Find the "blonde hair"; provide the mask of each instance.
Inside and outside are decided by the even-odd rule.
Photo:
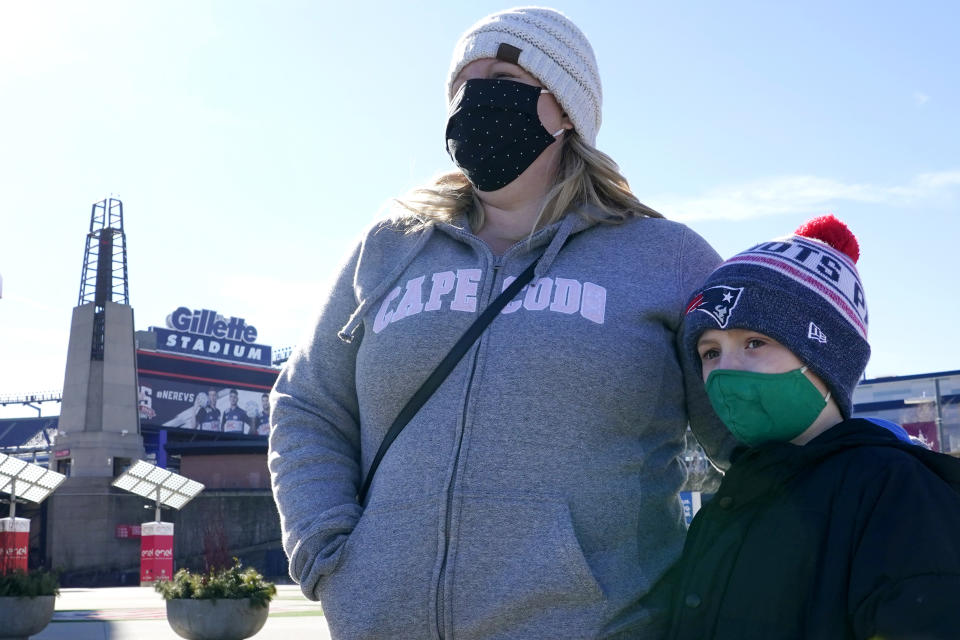
[[[663,218],[661,214],[640,202],[632,192],[626,179],[620,174],[618,166],[610,157],[588,144],[573,130],[564,136],[556,179],[546,195],[543,206],[531,232],[560,220],[572,207],[579,207],[579,214],[592,222],[611,224],[618,224],[635,217]],[[414,231],[433,222],[451,222],[465,212],[471,229],[477,231],[484,226],[484,210],[472,186],[462,172],[454,171],[437,176],[430,184],[422,186],[395,200],[407,212],[402,217],[408,230]]]

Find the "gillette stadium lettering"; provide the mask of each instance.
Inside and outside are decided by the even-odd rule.
[[[206,340],[202,337],[192,335],[172,334],[166,336],[164,346],[176,349],[180,352],[196,352],[200,354],[215,356],[229,356],[257,361],[262,360],[262,348],[257,346],[226,342],[218,342],[214,340]]]
[[[204,309],[200,310],[191,310],[186,307],[179,307],[167,318],[167,325],[173,330],[220,339],[237,340],[249,343],[255,342],[257,337],[257,329],[251,325],[247,325],[243,318],[232,317],[228,320],[214,311]]]
[[[150,331],[156,335],[156,349],[163,351],[222,360],[267,366],[271,366],[271,347],[260,344],[254,344],[258,335],[257,328],[246,323],[245,319],[235,316],[227,318],[210,309],[192,309],[182,306],[175,309],[166,319],[166,328],[150,327]]]

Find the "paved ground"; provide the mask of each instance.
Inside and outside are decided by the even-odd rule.
[[[168,625],[165,616],[165,602],[149,587],[114,587],[94,589],[62,589],[56,603],[56,609],[52,622],[39,634],[31,636],[31,640],[175,640],[179,638]],[[271,603],[269,618],[262,630],[253,637],[259,640],[329,640],[330,636],[319,603],[306,600],[296,585],[279,585],[277,595]]]

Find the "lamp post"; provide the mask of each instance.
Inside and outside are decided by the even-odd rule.
[[[16,502],[19,497],[36,503],[42,502],[65,480],[65,476],[45,468],[5,454],[0,453],[0,492],[10,493],[9,517],[0,519],[0,575],[13,571],[26,571],[28,567],[28,555],[30,524],[29,519],[16,517]]]
[[[139,460],[113,482],[112,486],[155,501],[155,521],[141,524],[141,585],[154,582],[158,579],[170,579],[173,575],[173,545],[174,523],[161,521],[161,505],[180,509],[204,489],[203,484],[143,461]]]

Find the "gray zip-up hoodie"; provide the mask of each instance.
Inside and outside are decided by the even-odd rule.
[[[687,296],[721,260],[708,244],[685,226],[661,219],[635,219],[619,225],[591,225],[573,213],[498,257],[462,223],[439,223],[407,235],[386,222],[376,224],[352,252],[322,309],[312,337],[289,360],[274,388],[269,463],[292,575],[309,598],[321,600],[333,638],[452,639],[607,637],[625,630],[644,637],[658,629],[658,619],[639,600],[679,554],[684,532],[677,493],[685,477],[678,459],[688,418],[707,450],[721,459],[730,443],[725,428],[715,420],[695,370],[685,377],[675,343]],[[375,476],[365,508],[356,501],[357,490],[385,433],[405,403],[484,307],[524,269],[542,255],[534,280],[500,314],[393,443]]]

